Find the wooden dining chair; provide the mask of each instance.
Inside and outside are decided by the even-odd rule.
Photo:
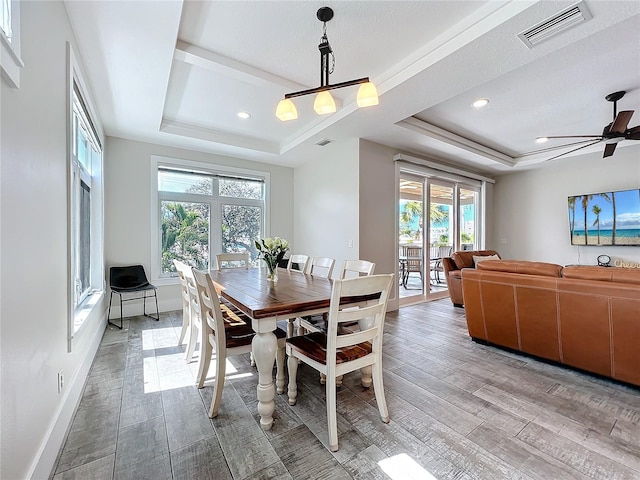
[[[186,264],[178,260],[174,259],[173,261],[178,277],[180,280],[182,304],[183,318],[181,331],[178,342],[179,346],[183,344],[188,334],[191,325],[190,314],[190,301],[188,288],[184,270],[188,268]]]
[[[185,358],[188,364],[192,361],[198,345],[202,348],[202,342],[199,342],[202,330],[202,318],[199,299],[198,298],[196,282],[191,267],[181,262],[180,268],[184,276],[189,298],[189,339],[187,343],[187,347],[185,353]]]
[[[238,268],[250,268],[250,256],[248,252],[241,252],[239,253],[222,253],[216,254],[216,261],[218,269]]]
[[[350,278],[360,276],[367,276],[372,275],[375,269],[375,263],[364,260],[345,260],[342,266],[339,277],[341,279]]]
[[[373,274],[375,267],[375,263],[364,260],[345,260],[342,266],[339,278],[343,280],[347,278],[351,278],[363,276],[369,276]],[[303,333],[306,331],[314,332],[315,331],[327,331],[327,326],[326,324],[327,314],[321,316],[317,315],[306,319],[300,323],[303,329]],[[321,375],[321,382],[324,383],[324,376]],[[357,322],[351,322],[352,327]]]
[[[298,271],[302,273],[306,272],[310,257],[306,255],[300,254],[294,254],[289,257],[287,265],[287,270],[292,271]]]
[[[255,334],[251,325],[251,319],[230,303],[221,303],[208,272],[201,271],[194,268],[192,272],[197,289],[198,299],[203,320],[202,325],[200,362],[197,375],[197,388],[203,388],[210,365],[212,354],[216,354],[216,371],[213,396],[209,411],[209,417],[213,418],[217,416],[222,396],[225,378],[227,357],[250,353]],[[285,381],[284,369],[285,349],[285,332],[277,328],[274,333],[277,337],[278,345],[276,356],[276,388],[278,393],[283,393]]]
[[[335,259],[328,257],[314,257],[308,262],[308,266],[306,272],[308,274],[325,278],[331,278],[331,277],[335,263]]]
[[[331,451],[338,451],[338,443],[336,404],[336,378],[352,371],[367,367],[372,367],[374,392],[381,418],[384,423],[388,423],[390,419],[384,393],[382,363],[382,340],[387,303],[394,276],[393,274],[384,274],[341,280],[334,280],[330,303],[327,332],[315,332],[286,339],[286,351],[289,357],[288,362],[289,378],[288,391],[289,405],[295,405],[297,400],[297,379],[298,359],[326,376],[326,402],[328,426],[329,447]],[[343,299],[362,296],[379,297],[357,307],[341,305]],[[361,322],[361,330],[348,334],[337,334],[342,323],[355,321]]]
[[[324,278],[330,278],[335,264],[335,259],[328,257],[314,257],[310,260],[307,272],[308,275]],[[313,331],[317,331],[316,323],[320,322],[324,323],[326,319],[326,313],[325,315],[321,315],[298,317],[298,334],[301,335],[305,334],[308,330]],[[292,333],[287,336],[293,336],[293,331]]]

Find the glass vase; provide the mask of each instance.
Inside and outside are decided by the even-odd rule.
[[[271,282],[277,282],[278,278],[277,267],[277,263],[274,263],[265,261],[267,268],[267,280]]]

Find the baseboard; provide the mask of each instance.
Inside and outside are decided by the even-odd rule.
[[[79,368],[73,379],[67,383],[68,387],[59,408],[56,412],[50,427],[31,467],[27,478],[40,480],[53,477],[53,469],[55,465],[61,448],[65,440],[74,415],[81,399],[85,384],[94,359],[101,342],[106,326],[106,315],[103,314],[101,319]]]

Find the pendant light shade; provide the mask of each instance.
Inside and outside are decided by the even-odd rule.
[[[377,90],[374,84],[370,82],[367,82],[362,84],[359,88],[357,96],[357,102],[359,107],[366,107],[371,106],[378,105],[379,102],[378,97]]]
[[[276,111],[276,117],[282,121],[294,120],[298,118],[297,110],[294,103],[290,99],[286,98],[279,102]]]
[[[378,97],[376,88],[373,83],[369,82],[369,76],[339,83],[331,84],[329,78],[335,66],[335,58],[326,33],[327,22],[333,18],[334,12],[329,6],[318,9],[316,16],[323,24],[323,33],[318,46],[321,59],[321,66],[320,70],[321,78],[320,86],[318,87],[285,94],[285,98],[279,102],[276,111],[276,116],[283,121],[297,119],[297,112],[291,98],[313,94],[317,94],[314,103],[314,109],[318,115],[322,115],[336,112],[336,106],[329,90],[357,85],[361,85],[357,95],[357,103],[359,107],[364,107],[378,105]]]
[[[336,112],[336,107],[335,102],[331,95],[329,91],[323,91],[318,93],[315,99],[314,104],[314,109],[317,114],[322,115]]]

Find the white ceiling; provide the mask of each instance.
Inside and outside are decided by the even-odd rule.
[[[618,89],[629,92],[618,104],[618,110],[637,110],[629,126],[640,124],[640,1],[588,0],[584,2],[592,17],[529,49],[517,35],[576,3],[567,1],[249,1],[120,1],[65,1],[105,131],[109,135],[289,166],[298,165],[318,156],[317,141],[360,137],[421,156],[438,159],[489,174],[533,166],[564,150],[536,155],[523,155],[541,147],[533,141],[540,135],[599,134],[612,118],[612,104],[603,98]],[[336,114],[320,117],[313,112],[311,95],[294,99],[300,118],[284,123],[275,118],[275,107],[285,93],[320,86],[320,55],[317,48],[323,25],[316,17],[318,7],[332,7],[336,15],[327,25],[327,34],[336,58],[331,84],[367,76],[378,86],[380,105],[359,110],[355,103],[356,86],[331,91],[340,103]],[[479,97],[490,98],[489,106],[476,111],[470,104]],[[639,147],[640,142],[622,141],[617,148]],[[235,115],[242,110],[252,115],[244,121]],[[601,143],[582,152],[603,150]]]

